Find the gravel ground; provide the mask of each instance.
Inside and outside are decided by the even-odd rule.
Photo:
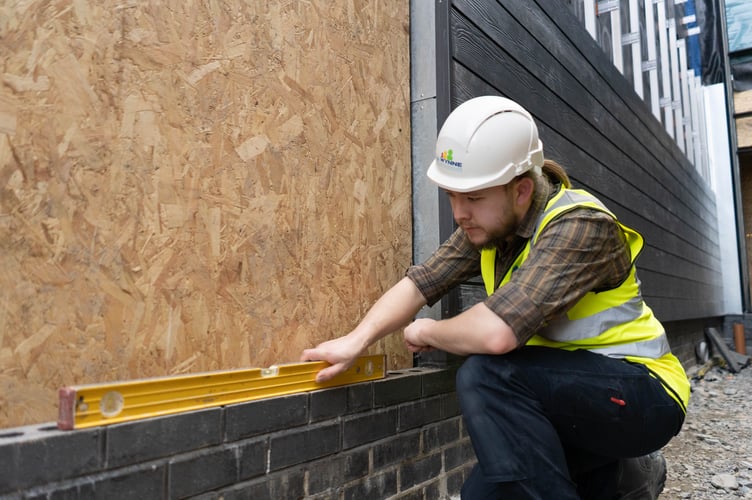
[[[752,368],[748,366],[736,374],[717,364],[708,370],[699,369],[692,379],[692,394],[686,419],[682,430],[663,450],[667,463],[667,482],[660,499],[686,499],[699,500],[744,498],[752,500]]]

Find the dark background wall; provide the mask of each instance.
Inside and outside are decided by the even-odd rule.
[[[671,333],[673,323],[683,336],[695,331],[700,334],[705,320],[722,314],[722,289],[715,200],[713,193],[658,121],[573,14],[557,0],[514,1],[455,0],[437,5],[438,78],[437,103],[439,124],[460,103],[477,95],[496,94],[511,98],[527,108],[536,119],[546,156],[565,165],[576,187],[583,187],[597,196],[615,212],[622,222],[642,232],[647,243],[637,263],[645,298]],[[444,310],[449,314],[475,300],[478,291],[471,284],[446,302]],[[452,229],[451,215],[446,200],[442,199],[442,240]]]

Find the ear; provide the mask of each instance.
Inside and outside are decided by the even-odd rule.
[[[514,187],[515,199],[515,205],[527,207],[532,201],[535,183],[530,177],[525,176],[517,179]]]

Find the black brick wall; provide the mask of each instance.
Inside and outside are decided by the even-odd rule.
[[[0,430],[0,499],[82,499],[86,498],[151,499],[195,498],[206,499],[399,499],[432,500],[456,497],[476,458],[464,429],[454,391],[453,369],[418,368],[390,373],[384,380],[84,430],[60,431],[52,424]]]

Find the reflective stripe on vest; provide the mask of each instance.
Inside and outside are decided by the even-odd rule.
[[[543,337],[567,341],[581,340],[592,337],[592,332],[604,332],[612,328],[637,319],[642,315],[644,302],[639,297],[635,297],[618,307],[609,308],[573,321],[566,316],[554,320],[548,323],[544,329],[545,332],[552,332],[548,334],[542,333]]]
[[[533,235],[501,281],[499,287],[509,282],[514,271],[522,265],[546,225],[560,215],[576,208],[590,208],[604,212],[612,216],[625,234],[631,252],[632,268],[626,280],[618,287],[596,293],[590,291],[582,298],[564,315],[550,322],[528,341],[527,345],[544,345],[566,349],[587,349],[612,357],[623,358],[628,356],[645,357],[657,359],[670,351],[663,327],[643,300],[635,273],[634,261],[643,247],[643,240],[639,233],[619,223],[615,216],[597,199],[585,191],[562,188],[549,202],[539,218]],[[488,248],[481,251],[481,272],[487,292],[490,296],[494,292],[496,248]]]
[[[622,345],[618,345],[601,348],[589,349],[593,352],[596,352],[610,357],[623,358],[631,356],[656,359],[664,354],[670,352],[670,348],[665,333],[659,336],[649,340]],[[658,356],[655,355],[658,353],[663,353]]]

